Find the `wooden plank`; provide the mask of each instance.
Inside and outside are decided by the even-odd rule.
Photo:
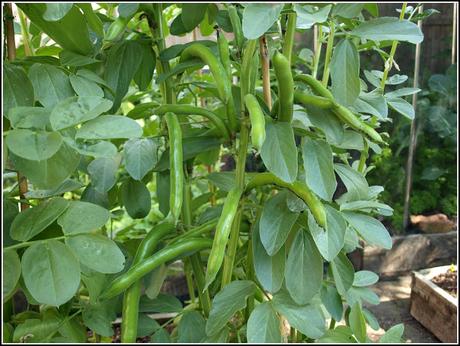
[[[412,283],[410,311],[411,315],[443,342],[457,342],[457,302],[455,298],[426,278],[421,273],[413,272]]]
[[[362,268],[368,270],[375,272],[383,277],[392,277],[408,273],[414,270],[434,267],[442,265],[448,265],[452,263],[456,263],[457,253],[457,231],[452,232],[436,234],[420,234],[404,236],[397,236],[393,237],[393,249],[387,250],[374,246],[365,246],[364,251]]]

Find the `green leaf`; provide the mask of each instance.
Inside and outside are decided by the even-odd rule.
[[[373,330],[378,331],[380,328],[378,320],[376,318],[369,310],[362,308],[362,312],[368,324]]]
[[[145,292],[146,296],[150,299],[156,299],[159,294],[168,273],[168,268],[164,263],[158,267],[154,269],[144,282],[145,286]]]
[[[28,319],[23,323],[19,324],[14,331],[13,338],[13,342],[18,343],[26,342],[29,343],[45,343],[50,342],[50,338],[58,331],[59,325],[60,320],[50,319],[46,320],[34,319]]]
[[[151,171],[158,161],[158,143],[151,139],[147,138],[141,138],[139,139],[131,139],[124,144],[124,153],[125,167],[127,171],[134,180],[142,180],[146,174]]]
[[[365,4],[361,3],[350,4],[344,3],[337,3],[333,8],[332,13],[333,15],[338,16],[345,18],[350,19],[357,17],[361,14],[362,9],[363,9]]]
[[[309,230],[322,257],[328,261],[332,261],[344,246],[345,233],[346,229],[346,223],[340,212],[326,204],[326,230],[320,227],[316,222],[312,214],[308,210],[308,224]]]
[[[106,224],[110,217],[110,214],[108,210],[98,205],[91,203],[80,201],[71,201],[71,202],[67,210],[58,218],[57,222],[62,227],[64,234],[69,234],[88,233],[97,230]]]
[[[76,6],[73,6],[64,17],[57,21],[51,22],[47,21],[42,17],[47,9],[47,4],[41,3],[22,3],[17,6],[24,12],[34,25],[35,25],[48,35],[54,41],[63,48],[84,55],[88,54],[92,51],[93,47],[90,37],[85,16],[81,12]]]
[[[119,160],[115,158],[100,157],[95,159],[89,164],[87,168],[88,172],[91,177],[93,187],[100,193],[108,192],[116,183],[117,179],[117,172],[119,164]]]
[[[61,65],[65,66],[78,67],[92,64],[96,63],[100,61],[88,56],[83,55],[70,51],[66,50],[62,50],[59,54],[59,58],[61,63]]]
[[[74,180],[68,179],[55,189],[47,190],[30,190],[25,193],[25,197],[31,199],[44,199],[50,197],[61,195],[67,192],[77,190],[85,185],[80,182]]]
[[[91,304],[97,303],[97,299],[109,282],[109,275],[104,274],[94,271],[84,267],[84,265],[81,265],[82,269],[81,276],[83,282],[88,291],[90,300],[89,300]]]
[[[342,39],[337,45],[334,50],[330,66],[332,85],[332,92],[336,100],[340,103],[345,106],[353,105],[360,93],[360,78],[359,80],[360,62],[359,55],[355,44],[350,40],[346,39]]]
[[[325,135],[328,142],[332,144],[337,144],[342,142],[344,137],[344,129],[342,124],[333,113],[329,110],[322,109],[309,105],[304,107],[307,112],[307,116],[313,126],[321,130]]]
[[[252,312],[247,323],[247,343],[282,343],[280,328],[280,322],[276,313],[272,306],[271,302],[265,302],[258,305]]]
[[[347,201],[354,200],[358,200],[367,199],[369,187],[367,182],[363,175],[358,172],[349,166],[342,164],[334,164],[334,168],[337,173],[346,187],[348,192],[348,196]]]
[[[343,305],[342,300],[337,290],[334,286],[329,284],[324,284],[321,289],[321,300],[327,310],[331,315],[334,320],[339,321],[342,319],[343,313]]]
[[[104,97],[104,91],[100,88],[98,84],[85,78],[75,75],[70,75],[69,78],[72,87],[78,96],[96,96],[101,98]],[[106,100],[110,103],[110,107],[112,106],[112,102]]]
[[[265,204],[262,211],[260,222],[260,238],[262,243],[268,254],[268,255],[273,256],[277,253],[284,244],[292,227],[296,221],[299,214],[290,211],[287,205],[288,192],[284,190],[269,198],[269,199]]]
[[[20,172],[28,178],[30,182],[38,188],[47,189],[52,189],[56,188],[75,171],[80,161],[80,157],[79,154],[64,142],[56,154],[46,160],[40,161],[35,161],[24,159],[14,155],[11,156],[15,166]]]
[[[58,103],[51,112],[50,119],[51,126],[55,130],[61,130],[78,124],[95,118],[101,114],[109,110],[112,105],[112,101],[96,96],[75,96],[66,99]]]
[[[106,301],[108,302],[93,304],[88,304],[82,312],[82,316],[84,324],[94,332],[102,336],[111,337],[114,333],[114,329],[112,325],[112,321],[116,320],[116,314],[113,305],[113,301]]]
[[[271,293],[277,292],[281,287],[284,280],[285,260],[286,255],[284,245],[272,256],[268,255],[260,239],[259,227],[259,223],[255,224],[253,229],[252,244],[253,258],[255,273],[259,281],[263,287],[265,289]]]
[[[66,243],[73,251],[81,263],[91,269],[101,273],[117,273],[123,270],[125,262],[125,257],[114,241],[100,234],[82,234],[66,238]]]
[[[113,92],[108,84],[97,74],[90,70],[86,69],[79,69],[76,73],[76,75],[84,78],[88,80],[92,81],[96,83],[104,86],[108,88],[113,94]]]
[[[22,273],[25,284],[31,294],[39,303],[57,306],[64,304],[74,296],[80,284],[80,269],[78,261],[68,247],[59,241],[53,240],[49,240],[45,242],[34,244],[25,251],[22,258]]]
[[[8,250],[3,252],[3,262],[2,266],[3,274],[3,278],[2,295],[4,304],[14,294],[16,287],[21,275],[21,263],[18,255],[15,250]]]
[[[130,179],[121,184],[121,194],[122,202],[128,213],[132,218],[136,219],[145,218],[149,213],[151,209],[151,197],[149,191],[143,182],[131,179]]]
[[[57,67],[46,64],[38,64],[38,63],[31,66],[29,70],[29,77],[32,83],[35,93],[36,99],[45,107],[51,108],[61,101],[69,97],[74,96],[74,94],[67,74]]]
[[[325,333],[325,320],[320,306],[316,304],[309,304],[300,306],[295,303],[289,295],[287,291],[282,290],[276,294],[272,300],[274,309],[286,318],[291,326],[310,338],[315,339],[319,338]]]
[[[349,323],[355,337],[361,342],[366,342],[366,325],[364,316],[362,312],[360,304],[358,302],[351,306],[349,317]]]
[[[312,6],[300,4],[294,4],[294,9],[297,14],[296,28],[301,29],[310,29],[314,24],[319,23],[324,23],[327,19],[330,11],[333,5],[327,5],[316,9]]]
[[[392,239],[385,227],[381,222],[369,216],[363,214],[350,212],[344,212],[343,214],[346,219],[351,226],[354,227],[363,238],[363,239],[371,245],[375,245],[380,246],[386,249],[392,249]]]
[[[137,337],[143,337],[148,336],[154,333],[161,328],[157,321],[150,317],[146,314],[139,314],[138,316],[137,331]]]
[[[3,63],[3,115],[8,114],[11,108],[21,106],[33,106],[34,102],[34,89],[30,80],[22,68],[7,62]]]
[[[155,67],[156,59],[156,55],[150,44],[141,44],[142,54],[140,63],[137,71],[134,76],[134,82],[138,85],[139,89],[143,91],[147,89],[150,84],[152,80]]]
[[[392,40],[409,42],[415,44],[422,42],[424,37],[419,27],[415,24],[407,20],[399,20],[399,18],[393,17],[380,17],[362,23],[351,31],[350,34],[354,35],[363,39],[378,41]]]
[[[310,234],[300,228],[290,248],[285,270],[286,287],[294,301],[299,305],[308,303],[320,290],[323,277],[323,260]]]
[[[310,189],[320,197],[327,201],[332,201],[332,198],[337,186],[337,183],[334,171],[332,150],[330,146],[327,142],[320,140],[313,140],[304,136],[302,146],[302,152],[305,172],[306,182]]]
[[[78,6],[83,12],[86,18],[89,28],[95,32],[97,36],[102,37],[104,36],[103,25],[102,21],[98,16],[93,9],[91,5],[91,3],[77,3],[76,6]]]
[[[182,6],[181,19],[185,29],[188,32],[192,31],[203,19],[206,13],[208,5],[207,3],[183,3]]]
[[[263,35],[266,31],[270,29],[277,20],[285,4],[250,3],[246,5],[243,13],[242,28],[244,36],[248,39],[256,39]]]
[[[296,180],[298,167],[297,154],[297,150],[294,138],[293,130],[290,124],[286,123],[266,123],[266,139],[263,144],[261,150],[261,157],[268,170],[284,181],[290,183]]]
[[[362,270],[355,273],[354,281],[353,282],[353,286],[361,287],[365,286],[369,286],[375,284],[378,280],[379,279],[378,275],[370,271],[364,270]]]
[[[387,330],[383,336],[379,339],[379,343],[390,343],[394,344],[403,342],[402,337],[402,336],[404,332],[404,324],[401,323],[394,326]]]
[[[54,222],[69,206],[69,201],[61,197],[55,197],[41,203],[35,207],[26,209],[17,215],[12,224],[10,233],[12,238],[19,241],[27,241],[39,234]]]
[[[406,96],[412,95],[417,93],[421,91],[422,90],[418,88],[414,88],[404,87],[390,92],[385,93],[385,97],[389,99]]]
[[[59,149],[62,143],[62,136],[57,132],[33,131],[26,129],[17,129],[9,131],[5,139],[5,141],[9,150],[18,156],[29,160],[40,161],[48,159],[54,155]]]
[[[206,322],[202,315],[197,311],[187,311],[181,318],[177,331],[178,336],[177,343],[199,343],[202,339],[206,337],[205,328]]]
[[[412,121],[415,117],[415,111],[412,105],[403,99],[401,98],[390,98],[386,100],[390,108],[404,116]]]
[[[369,288],[367,287],[356,287],[352,286],[348,291],[345,296],[347,301],[349,305],[352,305],[356,303],[354,302],[358,302],[362,303],[362,301],[366,301],[368,303],[372,305],[377,305],[380,303],[380,299],[378,295]]]
[[[113,100],[113,106],[111,110],[113,112],[117,111],[123,98],[127,93],[130,83],[139,67],[143,54],[142,47],[138,42],[131,40],[126,40],[111,47],[107,54],[107,57],[105,69],[105,76],[104,78],[111,89],[115,92],[115,96]]]
[[[114,115],[104,115],[87,122],[77,131],[76,138],[89,139],[103,139],[126,138],[128,139],[133,138],[138,138],[142,136],[142,127],[135,121],[127,117]]]
[[[138,10],[139,8],[139,4],[137,3],[120,3],[118,6],[118,13],[120,17],[125,18],[129,18],[133,16]]]
[[[375,89],[369,93],[361,92],[361,93],[354,103],[353,106],[358,112],[363,113],[369,114],[377,117],[380,119],[386,119],[388,115],[388,106],[384,96],[380,93],[379,89]]]
[[[353,265],[345,254],[341,252],[330,264],[332,271],[333,276],[338,292],[342,295],[346,294],[346,293],[351,287],[353,283],[354,279],[354,270]]]
[[[364,148],[364,139],[362,135],[356,131],[348,129],[344,131],[343,135],[343,139],[342,143],[334,144],[335,147],[348,150],[357,150],[362,151]]]
[[[329,343],[333,344],[350,343],[355,343],[357,342],[355,338],[353,337],[351,329],[347,326],[341,326],[343,325],[339,326],[338,326],[334,329],[330,329],[326,331],[326,332],[321,338],[316,341],[319,343]]]
[[[31,128],[43,130],[49,124],[50,110],[42,107],[28,107],[20,106],[18,107],[11,108],[8,114],[8,118],[13,128]]]
[[[340,205],[340,211],[357,211],[369,213],[371,212],[375,212],[385,216],[391,216],[393,213],[393,208],[383,203],[378,202],[374,201],[365,200],[359,201],[347,202]]]
[[[177,297],[170,295],[160,293],[156,299],[150,299],[146,296],[142,296],[140,300],[139,307],[139,312],[151,312],[164,313],[179,312],[183,309],[181,301]]]
[[[75,143],[74,147],[80,154],[97,158],[101,157],[112,158],[117,155],[117,147],[112,143],[108,141],[99,141],[95,144],[81,143]]]
[[[46,10],[43,15],[43,19],[47,21],[57,21],[63,18],[70,10],[73,6],[73,3],[47,3],[46,6]]]
[[[248,297],[254,294],[255,289],[255,285],[252,281],[242,280],[236,280],[228,284],[220,291],[215,296],[213,300],[211,310],[206,325],[206,333],[208,336],[212,336],[220,331],[232,317],[236,312],[244,308]]]

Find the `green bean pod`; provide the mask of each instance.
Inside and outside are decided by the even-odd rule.
[[[139,303],[141,292],[141,281],[137,281],[125,291],[123,301],[121,331],[121,339],[122,343],[133,343],[136,341],[137,333],[137,328],[139,312]],[[152,255],[160,240],[175,228],[173,224],[168,222],[164,222],[159,224],[150,231],[142,241],[139,246],[133,260],[133,265],[138,264],[146,258]]]
[[[215,126],[219,131],[222,136],[227,139],[231,138],[229,130],[223,120],[217,115],[213,112],[207,109],[193,106],[192,105],[174,104],[166,104],[162,105],[155,109],[155,114],[161,116],[168,112],[172,112],[177,115],[199,115],[204,117],[210,120]]]
[[[229,192],[226,198],[221,215],[218,222],[210,254],[208,259],[206,275],[206,282],[204,290],[213,282],[222,264],[224,257],[226,246],[228,242],[230,233],[235,216],[237,212],[240,199],[243,191],[239,187],[234,187]]]
[[[183,197],[184,176],[183,165],[182,131],[176,115],[171,112],[167,112],[165,115],[168,131],[170,150],[170,213],[168,217],[173,219],[176,224],[179,219],[181,212]]]
[[[235,6],[231,5],[229,6],[228,7],[228,12],[230,20],[232,25],[234,36],[234,40],[239,50],[241,51],[243,46],[243,39],[244,41],[243,35],[241,21]]]
[[[251,124],[251,140],[254,147],[260,150],[262,146],[266,136],[265,129],[265,118],[262,110],[255,96],[251,94],[247,94],[245,97],[245,104],[247,109],[249,113]]]
[[[313,76],[305,74],[301,74],[303,75],[298,75],[294,77],[295,82],[296,81],[300,81],[307,84],[311,88],[314,93],[320,96],[327,98],[331,100],[335,100],[332,94],[320,81],[316,80]]]
[[[259,173],[254,176],[245,187],[245,193],[248,193],[252,189],[259,186],[268,185],[274,185],[288,189],[304,201],[309,208],[318,224],[319,225],[324,228],[326,224],[326,215],[324,207],[322,203],[318,198],[308,187],[305,183],[298,181],[291,183],[287,183],[277,177],[273,174],[268,172]]]
[[[218,47],[220,60],[227,74],[227,78],[231,81],[232,78],[231,65],[229,45],[227,39],[224,34],[217,30],[217,45]]]
[[[253,70],[257,68],[257,66],[254,66],[253,61],[254,61],[253,57],[256,51],[256,48],[258,44],[258,40],[248,40],[244,48],[241,66],[240,82],[242,95],[245,95],[251,93],[250,88],[251,90],[251,75],[254,75]]]
[[[278,121],[285,122],[291,122],[293,115],[294,87],[290,64],[288,59],[280,52],[276,52],[273,58],[273,65],[275,73],[278,83],[278,96],[279,102]]]
[[[299,103],[305,105],[311,105],[319,108],[328,109],[332,108],[334,105],[333,101],[332,101],[328,98],[312,95],[296,90],[294,94],[294,101],[295,103]]]
[[[210,49],[202,44],[198,43],[195,43],[185,48],[181,55],[181,60],[187,60],[193,57],[201,59],[205,64],[209,66],[211,72],[214,78],[219,95],[222,101],[226,104],[229,100],[231,96],[231,87],[225,70],[220,61],[218,60]]]
[[[354,129],[363,133],[370,137],[374,141],[381,144],[385,143],[379,133],[374,129],[356,116],[347,108],[343,106],[336,104],[332,109],[338,118],[343,122],[347,124]]]
[[[212,241],[207,239],[200,238],[198,239],[188,239],[169,246],[160,250],[153,255],[133,266],[126,272],[114,279],[100,296],[100,300],[107,300],[121,293],[131,286],[134,283],[142,278],[156,268],[162,264],[175,259],[181,256],[212,247]]]

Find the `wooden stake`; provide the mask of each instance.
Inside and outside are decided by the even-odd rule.
[[[16,56],[16,50],[14,32],[14,27],[12,7],[11,3],[4,4],[5,18],[5,27],[7,42],[7,48],[8,60],[11,61],[15,60]],[[22,173],[17,172],[17,177],[19,189],[20,199],[25,201],[25,194],[28,190],[28,183],[26,177],[21,174]],[[20,205],[21,211],[29,208],[29,204],[21,202]]]
[[[403,229],[407,228],[409,224],[410,202],[410,197],[412,185],[412,180],[413,162],[415,153],[417,137],[417,117],[415,117],[411,123],[410,138],[409,150],[406,168],[406,181],[404,201],[403,222]],[[418,87],[419,73],[421,50],[421,45],[419,42],[416,46],[415,59],[414,74],[414,78],[413,87],[416,88]],[[415,111],[416,109],[417,97],[417,93],[414,93],[412,99],[412,105]],[[419,13],[423,13],[423,4],[419,8]],[[422,25],[422,21],[419,19],[418,25],[421,30]]]
[[[259,40],[260,48],[260,54],[262,65],[263,92],[265,102],[271,112],[272,105],[271,90],[270,81],[269,60],[269,56],[267,44],[264,34]]]

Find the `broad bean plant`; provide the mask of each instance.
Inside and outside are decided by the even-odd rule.
[[[3,64],[3,216],[3,316],[4,342],[111,342],[115,332],[112,324],[121,322],[121,342],[133,342],[146,335],[156,342],[371,342],[365,328],[379,329],[378,321],[364,304],[379,304],[379,298],[369,287],[378,281],[378,275],[367,270],[355,271],[347,254],[367,244],[390,249],[393,241],[378,216],[392,214],[392,208],[378,200],[383,188],[366,182],[368,156],[387,146],[388,134],[378,130],[383,122],[390,122],[388,109],[413,119],[413,107],[403,98],[420,90],[402,85],[408,78],[400,74],[395,56],[398,44],[419,44],[424,37],[416,22],[428,14],[402,3],[394,17],[380,17],[377,3],[319,3],[315,4],[267,3],[122,3],[21,3],[4,5],[5,57]],[[189,295],[184,302],[160,289],[174,268],[184,274]],[[380,342],[400,342],[404,330],[400,323],[381,336]],[[374,55],[380,60],[374,70],[361,70],[359,57]],[[169,38],[193,33],[194,40],[179,44],[167,44]],[[300,49],[300,38],[315,33],[314,47]],[[149,313],[174,313],[171,319],[157,323]]]

